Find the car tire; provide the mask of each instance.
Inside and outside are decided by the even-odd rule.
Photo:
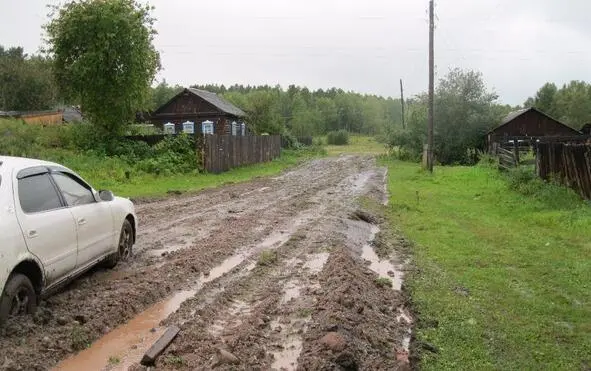
[[[2,325],[9,317],[34,313],[37,307],[37,295],[32,283],[28,277],[20,273],[16,273],[9,276],[0,300],[0,325]]]
[[[119,261],[126,261],[130,259],[132,255],[132,249],[134,241],[133,236],[133,229],[131,223],[126,219],[123,223],[121,230],[118,246],[117,252],[113,254],[106,260],[104,265],[108,268],[113,268],[117,265]]]

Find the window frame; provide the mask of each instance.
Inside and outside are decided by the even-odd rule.
[[[94,189],[87,183],[79,177],[63,168],[55,168],[50,170],[50,176],[61,197],[63,201],[67,208],[71,208],[81,206],[90,205],[98,203]],[[63,191],[55,179],[54,174],[62,175],[72,180],[90,192],[93,202],[77,205],[69,205]]]
[[[16,177],[17,183],[17,189],[16,193],[19,199],[18,206],[23,213],[27,215],[32,215],[46,213],[63,209],[67,208],[67,204],[64,199],[52,176],[50,174],[50,170],[46,167],[40,166],[36,166],[20,170]],[[20,180],[33,177],[47,175],[54,192],[55,191],[59,201],[60,206],[56,208],[38,211],[27,211],[23,208],[21,195],[20,192],[21,187]]]

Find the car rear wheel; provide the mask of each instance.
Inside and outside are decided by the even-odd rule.
[[[121,231],[120,236],[118,247],[118,251],[109,257],[105,263],[105,266],[112,268],[116,266],[119,261],[127,261],[132,255],[132,249],[134,241],[133,238],[133,229],[130,222],[126,219],[123,223]]]
[[[37,306],[37,296],[33,286],[29,278],[23,274],[17,273],[10,276],[6,284],[0,300],[0,324],[2,324],[10,317],[34,313]]]

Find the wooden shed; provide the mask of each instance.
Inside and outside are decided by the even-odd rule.
[[[63,119],[63,112],[59,110],[54,111],[41,111],[21,112],[17,111],[5,112],[0,112],[0,117],[13,118],[20,119],[28,124],[51,125],[61,124]]]
[[[242,110],[215,93],[193,88],[186,88],[166,103],[157,109],[151,116],[151,123],[155,126],[164,129],[174,127],[175,133],[179,133],[186,129],[185,124],[193,124],[195,133],[199,133],[203,132],[207,133],[227,135],[247,135],[249,132],[247,126],[244,121],[246,114]]]
[[[499,126],[492,130],[487,135],[487,140],[490,150],[494,145],[494,143],[501,143],[509,139],[520,137],[534,139],[545,137],[569,137],[578,136],[583,133],[553,118],[541,111],[535,108],[529,108],[512,112],[503,120]]]

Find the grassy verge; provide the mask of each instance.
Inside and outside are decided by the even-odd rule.
[[[421,351],[421,367],[426,370],[523,369],[575,370],[588,369],[591,365],[591,230],[591,208],[568,191],[550,186],[536,187],[537,191],[526,195],[512,190],[506,180],[494,170],[481,167],[460,167],[438,168],[433,176],[420,172],[418,165],[399,162],[383,162],[389,167],[390,213],[393,222],[415,244],[414,257],[417,269],[407,280],[418,320],[416,334],[419,341],[435,345],[439,353]]]
[[[375,138],[371,137],[356,135],[350,135],[349,144],[347,145],[327,145],[325,147],[329,156],[334,156],[346,153],[369,154],[380,155],[386,153],[386,149],[383,143],[379,143]],[[326,138],[323,138],[324,143],[326,143]]]
[[[159,175],[131,172],[128,179],[125,174],[127,167],[125,163],[115,158],[95,157],[84,155],[72,155],[61,158],[63,164],[76,171],[97,189],[109,189],[119,196],[128,197],[155,197],[164,195],[171,191],[190,192],[198,191],[207,188],[211,188],[230,183],[236,183],[250,180],[256,177],[273,175],[310,158],[321,155],[317,152],[308,150],[291,151],[285,150],[280,158],[270,162],[237,168],[221,174],[202,174],[198,173]]]

